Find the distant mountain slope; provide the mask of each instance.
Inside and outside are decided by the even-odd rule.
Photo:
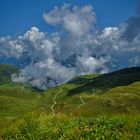
[[[71,139],[80,139],[86,136],[87,140],[91,137],[102,139],[122,139],[135,139],[139,138],[140,110],[140,68],[133,68],[125,69],[110,73],[101,75],[96,74],[86,75],[79,76],[74,78],[70,81],[60,86],[55,87],[49,89],[40,95],[39,91],[33,90],[31,86],[26,84],[20,83],[15,83],[11,82],[10,77],[11,73],[16,72],[8,66],[3,66],[0,70],[1,74],[0,95],[0,139],[44,139],[48,138],[53,139],[58,139],[64,135],[64,139],[70,138]],[[107,137],[101,137],[105,135]]]
[[[95,90],[99,92],[100,93],[106,92],[107,91],[113,88],[120,86],[126,86],[134,82],[139,81],[140,81],[140,67],[135,67],[133,68],[128,68],[113,72],[106,74],[100,75],[94,78],[89,78],[89,79],[85,81],[85,85],[84,82],[82,85],[75,88],[69,91],[69,95],[71,95],[83,92],[89,92],[89,93],[93,91],[91,90]],[[77,84],[77,81],[83,81],[79,78],[77,78],[74,82],[73,80],[68,83],[71,83]]]
[[[40,106],[43,106],[47,112],[51,113],[51,107],[54,103],[54,96],[55,98],[55,105],[53,109],[54,109],[56,113],[60,112],[80,115],[81,116],[85,115],[88,116],[93,116],[93,114],[127,114],[140,113],[140,68],[138,67],[136,68],[132,68],[124,69],[106,74],[100,75],[96,74],[86,75],[79,76],[74,78],[68,82],[62,85],[54,88],[51,88],[45,92],[44,97],[41,102]],[[58,91],[60,93],[57,95]]]
[[[11,76],[13,73],[17,73],[18,72],[18,68],[15,67],[11,65],[4,64],[0,64],[0,85],[11,82]]]
[[[73,78],[72,80],[60,86],[48,89],[41,97],[39,92],[31,89],[30,85],[26,85],[21,83],[17,83],[9,82],[11,80],[4,80],[3,84],[0,85],[0,139],[44,139],[48,138],[49,135],[52,140],[56,136],[65,136],[64,139],[68,139],[68,133],[70,137],[73,135],[72,139],[78,139],[82,138],[86,134],[89,140],[89,134],[95,134],[95,140],[99,133],[99,139],[102,138],[102,135],[106,134],[106,139],[110,138],[114,139],[114,131],[117,136],[116,138],[129,139],[129,137],[135,136],[134,139],[137,139],[139,136],[140,100],[140,87],[139,72],[139,68],[131,68],[103,75],[94,74],[88,75],[84,75]],[[72,93],[76,88],[78,92]],[[77,133],[79,133],[79,137],[77,138]],[[110,82],[110,85],[106,84]],[[106,82],[104,78],[107,80]],[[108,117],[110,118],[108,121]]]
[[[26,90],[32,90],[40,92],[42,92],[42,90],[41,90],[36,87],[32,87],[32,85],[28,83],[23,83],[13,82],[11,78],[12,74],[20,72],[18,71],[20,70],[16,67],[12,65],[6,64],[0,64],[0,86],[10,86],[11,87],[12,85],[13,88],[19,86],[17,85],[22,85],[23,86],[24,84],[24,90],[26,87]]]
[[[101,75],[97,74],[84,75],[76,77],[71,80],[63,85],[48,89],[48,90],[43,92],[41,97],[39,91],[33,90],[31,86],[26,84],[9,82],[10,78],[9,70],[14,73],[8,66],[4,66],[5,70],[0,70],[4,72],[8,75],[4,75],[4,81],[0,86],[0,118],[12,117],[16,117],[21,115],[31,110],[36,108],[40,112],[44,111],[48,113],[61,113],[84,116],[92,116],[95,114],[124,114],[122,113],[129,114],[135,114],[140,113],[140,68],[131,68],[125,69],[110,73]],[[8,68],[6,72],[6,67]],[[6,78],[9,80],[5,80]]]
[[[71,84],[75,84],[79,85],[84,84],[87,82],[88,82],[94,78],[98,77],[100,74],[90,74],[86,75],[82,75],[75,77],[68,82],[66,83]]]

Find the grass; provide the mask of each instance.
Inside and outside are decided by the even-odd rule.
[[[19,140],[27,140],[25,139],[34,140],[45,140],[43,139],[52,140],[58,139],[65,140],[86,140],[95,139],[102,140],[107,139],[130,140],[128,139],[136,140],[140,139],[140,73],[140,69],[136,68],[126,69],[111,73],[102,75],[97,74],[83,75],[74,78],[70,81],[60,86],[48,89],[40,94],[39,90],[33,89],[30,85],[19,83],[13,83],[10,78],[12,73],[17,71],[16,70],[6,65],[2,65],[0,68],[0,114],[0,140],[6,140],[10,139]],[[53,117],[51,107],[54,103],[54,96],[59,92],[62,87],[62,92],[59,93],[56,99],[57,103],[54,108],[56,115]],[[80,97],[85,101],[85,105],[82,104]]]
[[[58,95],[56,101],[57,101],[57,105],[55,107],[55,111],[63,113],[64,112],[68,114],[70,113],[80,116],[87,116],[98,115],[107,114],[105,115],[114,114],[124,114],[122,113],[129,114],[135,114],[140,113],[140,82],[135,82],[127,86],[121,86],[113,88],[106,92],[102,94],[98,94],[98,92],[94,91],[92,92],[94,93],[84,92],[75,94],[70,96],[68,91],[80,85],[68,84],[70,83],[64,84],[62,92]],[[56,87],[48,90],[44,95],[44,96],[41,101],[40,104],[41,107],[45,108],[45,109],[47,113],[51,113],[50,107],[53,103],[53,99],[54,95],[58,92],[61,87],[60,85],[60,87]],[[80,97],[81,95],[86,104],[81,106],[80,109],[77,109],[80,104],[82,104],[81,99],[80,101]]]
[[[131,68],[126,69],[111,73],[102,75],[97,74],[83,75],[74,78],[69,82],[64,84],[63,87],[62,92],[57,96],[56,100],[57,104],[54,108],[56,113],[61,113],[72,114],[80,116],[92,116],[93,114],[98,115],[107,114],[105,115],[114,114],[120,114],[124,113],[128,114],[135,113],[140,113],[140,82],[138,81],[140,77],[139,75],[140,73],[139,68]],[[57,92],[61,89],[62,86],[58,86],[54,88],[51,88],[44,92],[42,96],[36,91],[32,89],[29,85],[19,83],[15,83],[9,82],[0,86],[0,101],[1,105],[0,110],[0,117],[19,116],[20,114],[23,115],[24,113],[36,108],[39,110],[44,111],[48,113],[52,113],[51,107],[53,104],[53,98]],[[85,105],[81,105],[80,109],[77,108],[81,104],[80,95],[83,99],[85,101]],[[7,69],[7,66],[3,66],[2,70],[0,69],[1,72],[3,69]],[[98,88],[101,86],[102,84],[102,88]],[[23,89],[24,86],[24,91]]]
[[[10,84],[1,85],[0,88],[0,123],[4,121],[2,120],[12,119],[16,117],[18,117],[28,112],[33,110],[34,108],[38,106],[38,102],[40,98],[39,94],[38,94],[34,91],[33,91],[28,87],[24,87],[23,91],[22,88],[22,84],[18,83],[20,84],[8,83]]]
[[[94,117],[96,116],[90,117],[71,117],[64,114],[58,114],[55,116],[49,115],[45,113],[38,114],[38,113],[33,112],[28,115],[24,116],[24,117],[14,121],[10,122],[10,127],[8,123],[5,127],[4,125],[0,132],[0,139],[3,140],[9,139],[18,140],[45,140],[43,139],[52,140],[89,140],[93,139],[98,140],[107,140],[105,139],[112,140],[136,140],[140,139],[140,120],[139,116],[124,116],[108,117],[104,116]]]
[[[31,111],[38,106],[38,102],[40,98],[39,93],[34,90],[33,89],[30,85],[19,83],[13,83],[11,80],[11,74],[18,72],[18,69],[10,65],[0,65],[0,123],[2,123],[8,120],[16,118],[25,114],[30,111]]]

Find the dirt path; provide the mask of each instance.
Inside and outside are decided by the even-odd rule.
[[[24,86],[22,86],[21,89],[22,93],[24,90]]]
[[[55,116],[55,112],[54,108],[57,103],[56,100],[57,96],[62,92],[63,85],[58,92],[57,92],[53,98],[53,105],[51,107],[51,111],[52,109],[53,116]]]
[[[85,105],[86,104],[82,98],[84,97],[80,96],[80,101],[81,99],[82,104],[81,104],[76,108],[78,109],[83,105]]]

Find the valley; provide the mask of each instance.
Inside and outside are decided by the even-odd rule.
[[[8,79],[10,79],[10,75],[5,74],[11,72],[11,67],[7,68],[5,65],[1,65],[0,68],[1,79],[0,90],[0,139],[4,140],[9,138],[18,139],[64,139],[73,139],[77,140],[82,138],[87,139],[95,138],[104,139],[135,139],[140,138],[140,78],[140,68],[138,67],[125,69],[102,75],[98,74],[82,75],[74,78],[68,82],[62,85],[51,88],[45,91],[41,92],[35,89],[31,85],[24,83],[14,83]],[[2,75],[7,75],[7,77],[2,77]]]

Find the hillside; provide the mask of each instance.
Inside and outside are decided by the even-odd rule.
[[[106,74],[100,75],[95,78],[89,77],[87,81],[81,85],[69,91],[70,96],[71,95],[83,92],[87,92],[91,93],[93,89],[99,92],[100,93],[104,93],[109,90],[116,87],[121,86],[127,86],[133,83],[134,82],[140,81],[140,67],[133,67],[135,68],[130,68],[124,69],[117,71]],[[78,83],[77,81],[83,81],[79,78],[75,81],[71,80],[70,82],[67,82],[71,84],[72,83],[74,84]],[[87,78],[82,78],[85,79]]]
[[[115,140],[134,139],[140,138],[139,132],[140,130],[140,114],[140,67],[134,68],[125,69],[110,73],[101,75],[97,74],[83,75],[76,77],[64,84],[47,90],[40,94],[38,90],[34,90],[30,85],[19,83],[14,83],[10,81],[11,73],[16,72],[15,69],[12,71],[11,66],[3,65],[0,71],[1,76],[0,95],[0,139],[4,140],[11,139],[27,139],[31,140],[48,139],[52,140],[63,139],[72,139],[76,140],[83,139],[83,140],[90,139],[110,139]]]
[[[34,90],[31,86],[26,84],[9,82],[11,73],[17,71],[13,67],[6,65],[2,65],[0,68],[1,79],[1,83],[4,82],[0,86],[0,101],[1,105],[0,112],[0,116],[6,117],[12,116],[16,116],[24,114],[23,112],[31,110],[35,107],[40,111],[43,110],[48,113],[58,113],[58,112],[75,115],[86,116],[98,115],[107,114],[123,114],[140,113],[140,67],[129,68],[106,74],[101,75],[97,74],[83,75],[76,77],[71,80],[63,85],[52,88],[49,89],[40,95],[39,91]]]
[[[130,68],[121,70],[107,74],[99,75],[100,74],[91,75],[79,76],[73,79],[65,84],[61,86],[50,89],[46,92],[45,91],[45,96],[42,100],[41,104],[45,107],[48,112],[52,112],[51,107],[51,106],[54,102],[54,98],[60,89],[61,90],[60,92],[55,99],[57,103],[55,104],[54,109],[57,112],[64,112],[69,114],[70,113],[82,116],[84,115],[89,116],[103,114],[123,114],[140,113],[140,68],[138,67],[136,68]]]
[[[5,64],[0,64],[0,85],[5,84],[11,82],[11,74],[19,72],[18,71],[18,69],[13,66]]]
[[[11,74],[18,72],[18,69],[10,65],[0,65],[0,122],[3,122],[3,118],[5,120],[10,119],[14,119],[12,118],[18,117],[26,113],[28,112],[26,111],[30,111],[38,105],[38,101],[39,95],[35,90],[33,90],[31,86],[26,84],[18,83],[13,83],[11,80]]]

